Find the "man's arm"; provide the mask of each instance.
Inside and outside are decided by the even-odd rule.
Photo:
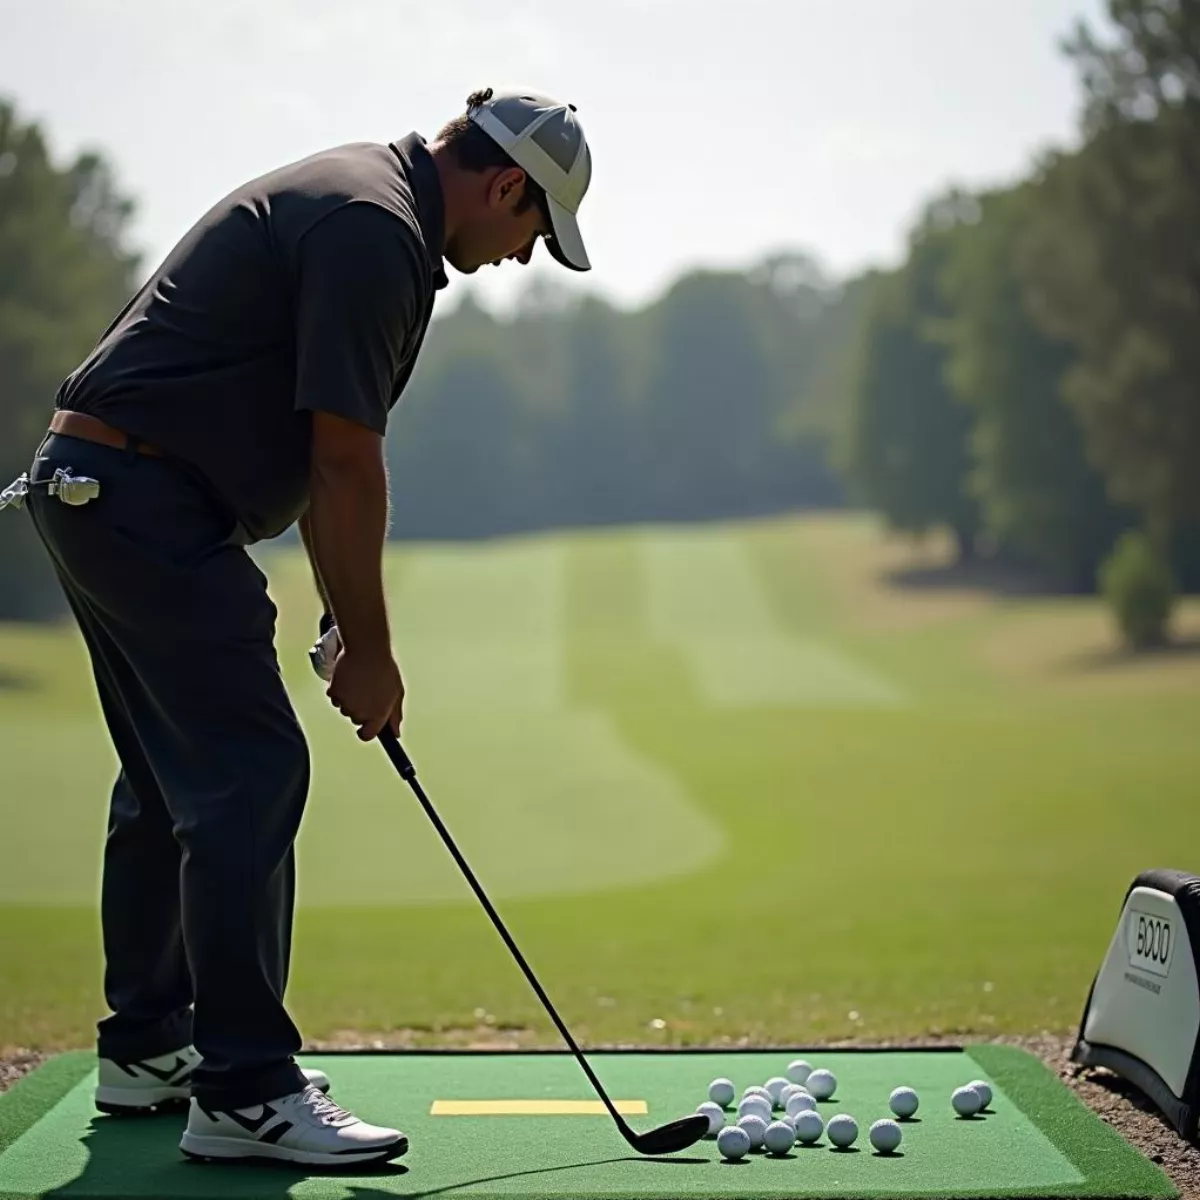
[[[427,300],[416,235],[399,218],[373,205],[354,202],[327,214],[303,236],[297,254],[295,411],[311,413],[310,500],[303,527],[316,581],[336,622],[341,645],[327,678],[329,701],[359,727],[359,739],[371,740],[386,723],[398,732],[403,706],[404,684],[391,649],[383,585],[383,544],[389,515],[383,441],[397,377],[412,334],[424,316]]]
[[[343,644],[380,644],[387,625],[382,613],[382,545],[388,517],[387,484],[382,451],[393,387],[412,329],[424,314],[420,278],[412,232],[395,216],[370,204],[351,204],[328,214],[304,235],[298,253],[296,410],[312,414],[312,439],[309,507],[299,523],[318,594],[338,625]]]
[[[310,558],[318,585],[336,621],[343,646],[352,653],[390,656],[390,639],[383,586],[382,561],[388,514],[387,486],[382,437],[364,426],[326,412],[313,412],[311,498],[306,517]]]
[[[321,577],[316,555],[311,527],[311,508],[301,516],[298,523],[300,533],[312,571],[315,587],[322,604],[324,614],[332,614],[332,609],[328,594]]]

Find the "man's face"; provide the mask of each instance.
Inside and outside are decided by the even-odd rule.
[[[529,262],[538,239],[551,233],[548,216],[534,203],[521,213],[516,210],[523,197],[526,184],[525,173],[517,167],[490,173],[481,173],[478,200],[468,220],[463,222],[454,238],[445,246],[444,257],[458,272],[472,274],[480,267],[512,259],[522,264]]]

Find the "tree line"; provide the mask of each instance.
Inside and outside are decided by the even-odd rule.
[[[852,503],[876,510],[898,531],[949,530],[963,557],[992,556],[1021,565],[1059,587],[1155,595],[1160,609],[1178,587],[1200,588],[1200,229],[1200,0],[1109,0],[1106,30],[1079,25],[1063,47],[1078,69],[1081,103],[1080,145],[1044,154],[1013,187],[936,195],[917,214],[900,267],[835,281],[805,252],[780,252],[743,271],[690,271],[650,304],[627,310],[538,281],[505,316],[490,313],[468,293],[435,320],[412,381],[391,421],[387,449],[393,496],[393,537],[474,538],[534,529],[653,520],[702,520]],[[0,466],[7,478],[23,468],[58,387],[132,291],[140,264],[126,244],[132,202],[118,193],[103,158],[91,153],[61,168],[48,161],[43,132],[0,102]],[[55,608],[54,590],[24,521],[0,518],[0,616],[37,615]],[[1165,616],[1133,641],[1161,637]]]
[[[841,457],[859,496],[901,530],[952,529],[964,556],[987,550],[1029,564],[1065,587],[1088,589],[1105,580],[1115,603],[1159,612],[1143,629],[1134,613],[1121,624],[1134,643],[1160,640],[1174,588],[1200,585],[1200,227],[1200,3],[1195,0],[1109,0],[1110,31],[1099,35],[1082,22],[1064,46],[1083,84],[1080,149],[1046,154],[1019,185],[973,195],[953,190],[929,203],[911,234],[906,263],[874,289],[847,366],[848,420]]]

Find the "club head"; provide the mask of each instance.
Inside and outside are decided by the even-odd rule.
[[[708,1133],[708,1118],[702,1114],[694,1114],[644,1133],[633,1133],[629,1143],[641,1154],[654,1156],[678,1152],[691,1146],[702,1139]]]

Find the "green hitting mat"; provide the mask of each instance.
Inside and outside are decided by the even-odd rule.
[[[791,1050],[715,1052],[597,1053],[590,1059],[634,1129],[645,1129],[693,1111],[716,1076],[732,1078],[738,1090],[780,1074],[799,1055],[837,1074],[836,1097],[818,1105],[823,1117],[851,1113],[862,1131],[853,1148],[834,1150],[826,1139],[777,1159],[757,1152],[737,1163],[724,1163],[710,1139],[672,1158],[641,1160],[624,1145],[571,1056],[558,1053],[402,1053],[310,1055],[302,1060],[329,1073],[336,1099],[368,1121],[402,1127],[413,1147],[402,1161],[352,1177],[280,1167],[202,1164],[185,1161],[177,1147],[184,1120],[180,1113],[125,1120],[101,1115],[92,1108],[95,1057],[82,1051],[55,1058],[0,1098],[0,1200],[51,1197],[143,1198],[212,1197],[227,1200],[289,1196],[301,1200],[383,1200],[387,1197],[668,1200],[713,1197],[765,1200],[775,1197],[1177,1197],[1170,1180],[1095,1116],[1033,1056],[1011,1047],[989,1046],[914,1052]],[[899,1084],[916,1087],[922,1102],[895,1155],[876,1154],[866,1135],[873,1120],[888,1116],[887,1096]],[[981,1077],[993,1086],[991,1111],[971,1119],[958,1118],[948,1101],[954,1088]]]

